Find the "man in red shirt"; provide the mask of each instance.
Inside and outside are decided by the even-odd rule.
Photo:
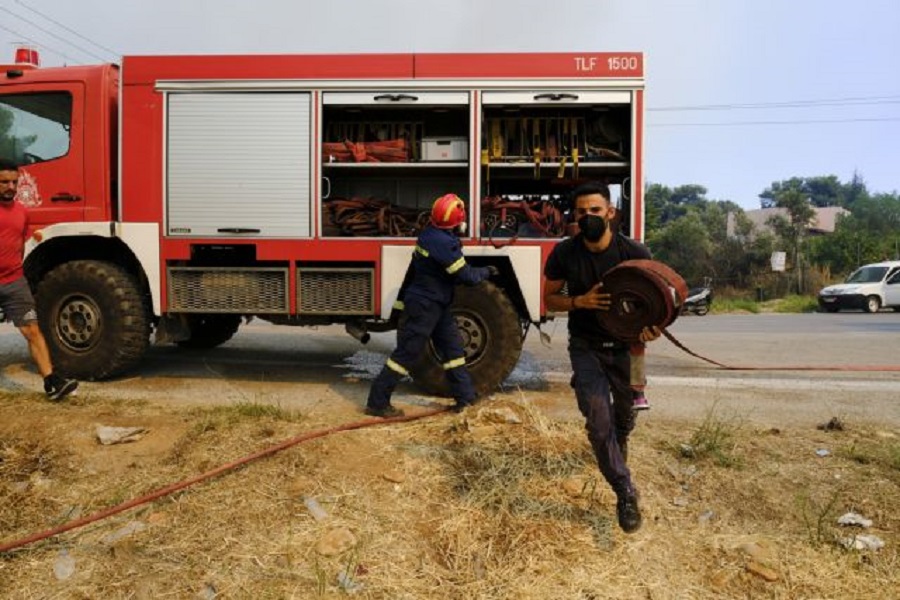
[[[77,380],[64,378],[54,372],[47,344],[38,325],[35,302],[23,270],[24,245],[27,239],[28,217],[26,208],[16,201],[19,172],[17,164],[5,159],[0,159],[0,305],[8,320],[12,321],[28,342],[30,353],[44,381],[45,392],[52,401],[60,400],[77,389]],[[35,231],[35,237],[40,241],[40,233]]]

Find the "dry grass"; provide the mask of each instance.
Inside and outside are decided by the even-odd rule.
[[[486,403],[487,407],[508,406],[522,418],[522,424],[495,424],[480,407],[461,416],[444,415],[413,423],[359,430],[312,441],[170,497],[0,557],[0,598],[340,598],[349,594],[337,584],[341,571],[363,586],[352,595],[363,598],[533,599],[673,598],[875,598],[900,588],[900,437],[851,423],[845,432],[754,430],[737,421],[710,413],[702,423],[640,423],[631,446],[632,469],[642,493],[645,527],[633,536],[624,536],[614,523],[614,497],[599,476],[580,424],[550,422],[522,397],[507,394]],[[35,395],[0,395],[0,540],[10,541],[157,489],[298,434],[349,419],[343,415],[310,416],[246,405],[227,408],[189,409],[103,402],[50,405]],[[836,544],[836,517],[851,509],[871,518],[886,547],[877,553],[849,551]],[[90,437],[93,422],[151,423],[151,435],[136,444],[100,448]],[[356,546],[336,556],[319,555],[315,546],[327,532],[342,527],[354,533]],[[766,551],[757,561],[778,578],[770,582],[748,570],[750,559],[740,547],[753,541]],[[53,577],[53,563],[62,547],[76,559],[76,574],[62,582]],[[103,538],[135,519],[147,527],[114,543]],[[302,503],[305,497],[316,497],[329,517],[316,521]],[[685,458],[681,443],[708,450]],[[835,453],[819,459],[814,450],[827,444]]]

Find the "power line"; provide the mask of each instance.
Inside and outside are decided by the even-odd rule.
[[[0,23],[0,28],[11,33],[19,38],[32,43],[37,46],[42,47],[77,64],[82,64],[79,60],[69,56],[65,53],[22,34],[1,24]]]
[[[15,0],[17,4],[18,4],[27,10],[43,18],[66,31],[82,40],[87,42],[98,48],[99,48],[112,55],[118,57],[122,54],[102,45],[82,35],[76,31],[59,22],[45,14],[27,5],[20,0]]]
[[[42,27],[38,24],[14,12],[6,7],[0,7],[6,12],[19,19],[31,25],[37,29],[70,46],[92,57],[104,62],[107,62],[107,58],[96,54],[74,43],[69,41],[55,33]]]
[[[694,127],[717,126],[734,126],[757,125],[790,125],[813,124],[829,124],[859,122],[879,122],[900,121],[900,117],[876,117],[874,118],[825,119],[796,120],[774,121],[744,121],[693,123],[648,123],[647,127],[680,127],[687,126]]]
[[[780,108],[806,108],[824,106],[850,106],[888,104],[895,104],[900,103],[900,95],[886,96],[853,97],[811,100],[780,101],[776,102],[744,103],[697,105],[650,107],[646,108],[648,112],[666,112],[689,111],[759,109]]]

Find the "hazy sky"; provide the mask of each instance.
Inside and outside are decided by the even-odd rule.
[[[645,163],[648,181],[671,186],[694,182],[708,187],[710,199],[730,199],[749,209],[758,207],[758,194],[773,181],[799,176],[834,175],[847,182],[857,170],[874,193],[900,190],[900,0],[484,0],[0,0],[0,43],[11,58],[15,41],[38,42],[45,66],[115,60],[122,54],[224,53],[358,53],[371,52],[638,51],[645,52],[648,114]]]

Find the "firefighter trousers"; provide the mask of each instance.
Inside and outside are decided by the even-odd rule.
[[[585,428],[601,473],[619,497],[634,491],[629,470],[622,455],[619,442],[625,442],[635,424],[631,391],[629,384],[630,366],[629,354],[625,347],[606,348],[575,337],[569,339],[569,354],[573,371],[571,385],[575,392],[579,408],[585,419]]]
[[[426,345],[430,339],[443,362],[444,370],[451,394],[459,404],[467,404],[475,401],[476,394],[472,380],[465,365],[464,352],[457,324],[450,311],[450,307],[415,295],[409,295],[404,300],[404,308],[397,334],[397,346],[371,387],[367,402],[368,407],[377,409],[389,406],[392,393],[401,379],[409,374],[409,369],[419,361],[423,353],[427,351]]]

